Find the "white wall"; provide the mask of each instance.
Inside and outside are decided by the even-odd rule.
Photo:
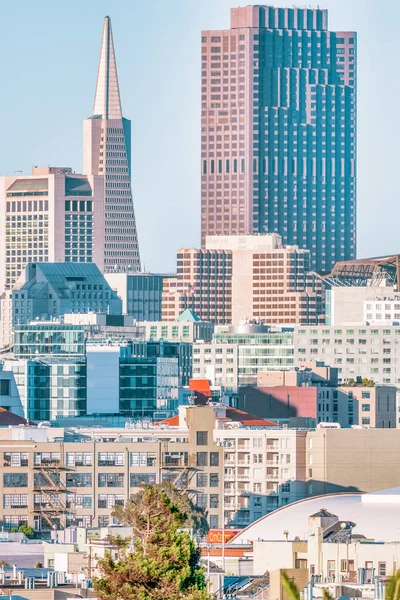
[[[100,413],[119,413],[119,366],[120,350],[119,346],[89,346],[87,348],[87,414]]]

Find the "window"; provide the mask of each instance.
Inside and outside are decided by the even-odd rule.
[[[206,452],[197,452],[197,458],[196,462],[197,466],[208,466],[208,453]]]
[[[2,379],[0,381],[0,396],[9,396],[10,394],[10,380]]]
[[[378,575],[381,576],[386,576],[386,562],[378,562]]]
[[[362,391],[362,398],[365,399],[369,399],[370,397],[370,392],[368,391]]]
[[[370,425],[370,417],[362,417],[362,425]]]
[[[60,453],[50,452],[34,452],[34,466],[60,466]]]
[[[202,487],[207,487],[208,482],[208,478],[207,473],[197,473],[196,480],[197,487],[204,488]]]
[[[98,466],[124,466],[124,453],[111,452],[107,453],[103,452],[98,452]]]
[[[67,452],[66,457],[66,462],[67,466],[92,466],[92,453],[88,452]]]
[[[196,434],[197,445],[207,446],[208,444],[208,432],[206,431],[197,431]]]
[[[362,411],[365,412],[369,412],[370,410],[370,404],[362,404]]]
[[[3,466],[7,467],[8,466],[28,466],[28,453],[10,452],[4,452],[4,459]]]
[[[199,493],[198,495],[197,493],[196,504],[201,508],[207,508],[208,504],[208,495],[203,493]]]
[[[217,452],[210,452],[210,466],[213,467],[218,467],[219,465],[219,453]]]
[[[98,487],[123,487],[124,483],[124,473],[98,473]]]
[[[156,473],[131,473],[130,476],[130,483],[131,487],[137,487],[144,484],[155,484],[156,482]],[[122,484],[122,485],[118,487],[123,487],[123,482]],[[122,477],[123,479],[123,474]]]
[[[219,496],[216,494],[211,494],[210,497],[210,508],[213,509],[217,509],[219,506]]]
[[[5,473],[3,477],[3,483],[4,487],[28,487],[28,474],[20,473]]]
[[[99,495],[98,498],[98,508],[106,508],[110,509],[114,507],[115,505],[119,505],[123,506],[124,504],[124,496],[122,495]]]
[[[156,453],[150,452],[130,452],[130,466],[139,466],[143,467],[150,466],[156,466]]]
[[[347,572],[347,561],[346,559],[342,559],[341,562],[341,566],[340,568],[341,572]]]
[[[19,494],[15,495],[16,494],[4,494],[3,497],[3,508],[28,508],[28,494],[22,494],[24,495]]]
[[[218,487],[219,485],[219,477],[218,473],[211,473],[210,476],[210,487]]]
[[[67,473],[66,478],[66,488],[73,487],[92,487],[92,473]],[[38,473],[34,475],[39,475]],[[43,484],[46,485],[46,483]]]

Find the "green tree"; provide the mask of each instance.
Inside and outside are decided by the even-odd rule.
[[[33,538],[35,534],[34,533],[33,529],[29,526],[25,525],[21,525],[18,530],[18,532],[23,533],[29,538]]]
[[[184,516],[184,520],[183,527],[191,530],[195,535],[204,536],[207,532],[209,528],[208,523],[203,510],[191,501],[186,492],[178,490],[169,483],[165,482],[151,486],[158,492],[164,492],[174,506],[178,507],[180,511]],[[132,527],[136,521],[136,512],[135,507],[142,504],[142,495],[147,486],[144,486],[136,495],[126,501],[125,506],[115,505],[112,514],[119,522]]]
[[[386,600],[400,600],[400,569],[395,574],[391,576],[386,586],[385,596]]]
[[[189,534],[185,529],[191,524],[191,516],[182,510],[185,505],[190,509],[191,503],[180,493],[168,488],[168,492],[160,486],[145,485],[140,491],[127,501],[125,507],[114,507],[112,514],[121,522],[133,528],[133,544],[127,544],[126,540],[117,544],[119,548],[118,559],[114,560],[110,553],[98,562],[101,576],[92,581],[97,596],[102,600],[211,600],[206,588],[204,572],[199,565],[200,554]]]
[[[9,563],[4,560],[1,560],[0,562],[0,566],[3,567],[8,567],[10,566]]]

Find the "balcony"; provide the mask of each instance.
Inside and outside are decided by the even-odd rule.
[[[238,474],[237,476],[237,480],[249,480],[250,478],[250,474],[245,474],[241,473],[243,474]]]
[[[267,473],[266,478],[266,480],[271,481],[275,481],[279,480],[279,473],[277,472],[275,473]]]

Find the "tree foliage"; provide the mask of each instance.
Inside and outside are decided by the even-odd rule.
[[[190,524],[193,517],[184,511],[184,507],[190,508],[191,504],[183,495],[172,489],[165,490],[160,486],[145,485],[139,492],[126,502],[125,507],[114,507],[113,514],[120,522],[133,528],[133,544],[119,543],[118,559],[114,560],[109,552],[104,559],[99,560],[100,577],[93,579],[94,589],[98,597],[102,600],[209,600],[204,575],[204,570],[199,567],[200,554],[188,532],[184,530]]]
[[[33,538],[35,534],[33,529],[32,528],[32,527],[25,525],[21,525],[18,530],[18,532],[25,534],[27,538]]]
[[[400,600],[400,569],[395,574],[391,576],[386,586],[385,596],[386,600]]]
[[[173,505],[177,507],[184,517],[183,527],[192,530],[195,535],[204,536],[208,530],[208,523],[203,510],[192,502],[186,492],[178,490],[169,483],[165,482],[151,486],[155,491],[162,492],[168,497]],[[119,522],[128,526],[137,527],[137,507],[139,506],[141,511],[144,509],[143,502],[143,495],[146,494],[146,485],[138,493],[126,501],[124,506],[117,505],[113,508],[112,515],[117,518]],[[152,510],[150,506],[146,510]],[[135,537],[137,532],[134,532]]]

